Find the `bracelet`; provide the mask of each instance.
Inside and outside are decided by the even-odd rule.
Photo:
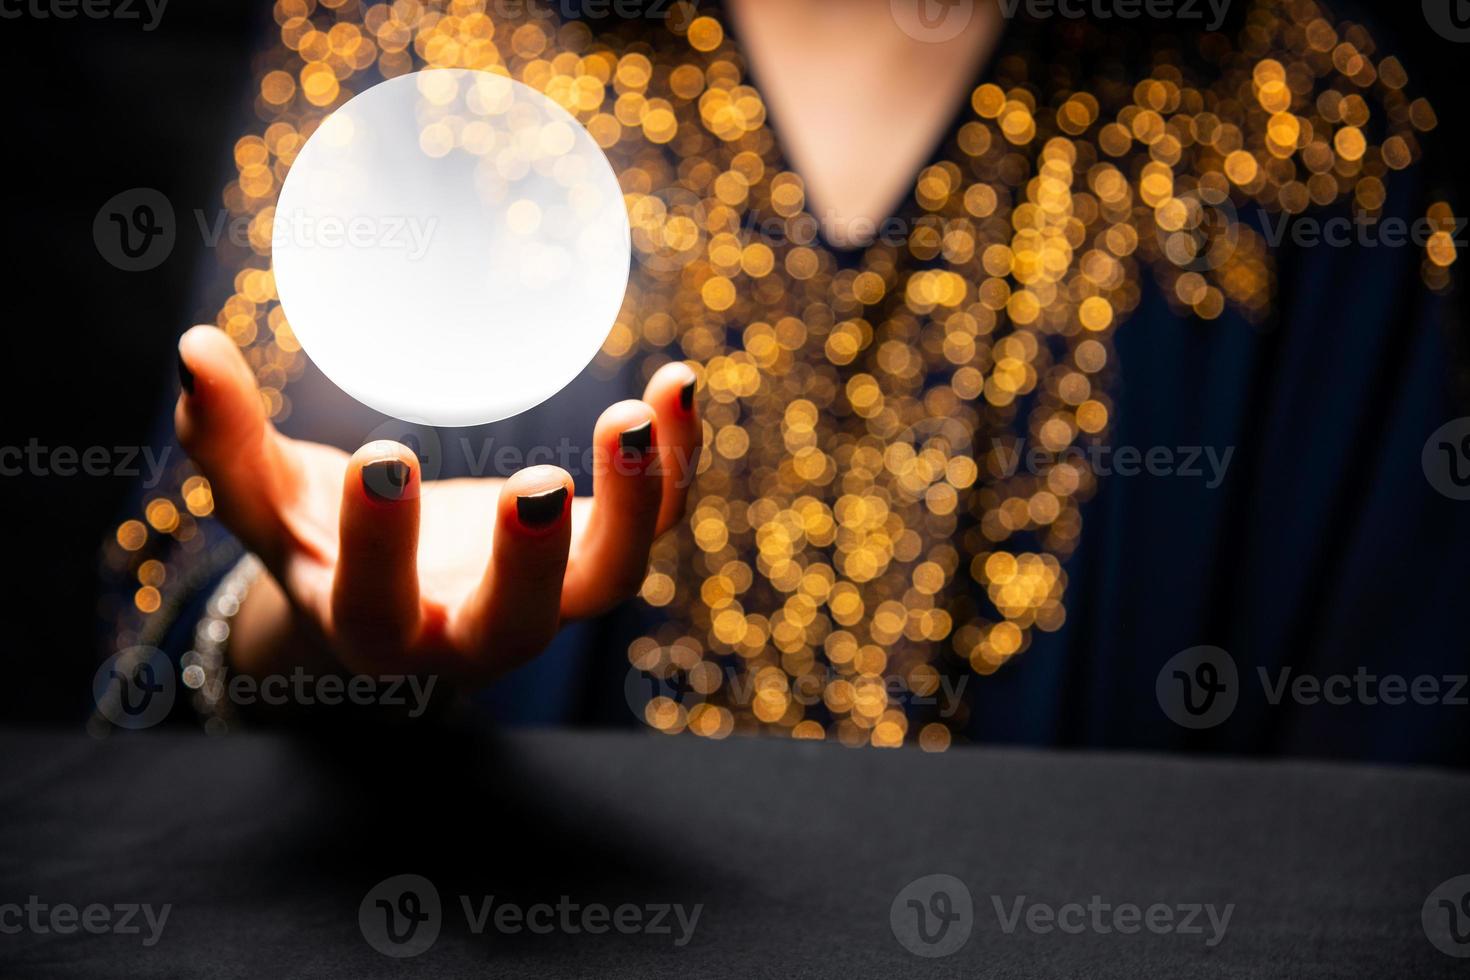
[[[196,626],[193,647],[181,658],[182,682],[193,692],[192,704],[202,721],[205,732],[212,735],[225,734],[237,719],[226,695],[227,670],[225,656],[233,619],[238,612],[250,588],[263,570],[263,565],[255,555],[247,553],[228,572],[208,599],[205,612]]]

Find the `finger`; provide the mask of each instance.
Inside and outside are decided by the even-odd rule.
[[[559,467],[544,465],[520,470],[505,482],[498,500],[491,558],[479,588],[461,613],[456,632],[461,645],[478,663],[488,678],[501,674],[540,652],[553,639],[559,626],[563,584],[571,537],[571,500],[574,484],[569,474]]]
[[[658,433],[658,464],[662,477],[662,500],[655,534],[662,534],[682,519],[689,489],[695,477],[703,436],[702,428],[695,405],[697,378],[693,369],[683,362],[673,362],[660,368],[646,386],[643,400],[656,412]]]
[[[569,618],[595,615],[634,595],[642,585],[662,500],[662,478],[655,464],[660,430],[653,409],[642,401],[628,400],[613,405],[600,417],[593,436],[594,493],[590,511],[575,540],[563,597],[562,614]]]
[[[268,421],[256,380],[237,345],[218,328],[198,325],[184,334],[179,344],[178,363],[182,392],[174,414],[178,441],[209,482],[218,516],[252,550],[271,562],[281,556],[283,533],[278,507],[284,482],[291,478],[280,447],[280,438]]]
[[[362,447],[352,456],[346,471],[340,515],[339,547],[331,595],[331,630],[349,666],[390,662],[415,641],[421,624],[417,563],[420,477],[416,455],[400,443],[379,440]]]

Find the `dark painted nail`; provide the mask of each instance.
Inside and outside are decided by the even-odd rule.
[[[696,379],[690,379],[681,389],[679,395],[680,404],[683,410],[690,411],[693,406],[696,383]]]
[[[362,467],[362,478],[364,487],[370,496],[381,501],[397,501],[403,498],[410,476],[410,467],[400,460],[391,458],[372,461]]]
[[[568,489],[563,485],[547,491],[519,496],[516,501],[517,515],[522,524],[529,527],[538,528],[551,525],[563,514]]]
[[[626,453],[646,453],[651,449],[652,431],[651,419],[621,432],[618,439],[619,449]]]
[[[195,378],[193,373],[185,361],[181,352],[177,352],[177,364],[178,374],[181,386],[186,393],[193,394],[195,389]]]

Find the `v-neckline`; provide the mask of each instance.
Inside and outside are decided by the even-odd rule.
[[[959,101],[928,152],[905,185],[906,189],[897,199],[892,208],[875,222],[875,236],[866,242],[852,245],[840,245],[830,239],[821,220],[810,211],[810,196],[804,208],[816,225],[814,242],[831,255],[843,266],[854,265],[882,238],[882,229],[897,220],[903,227],[911,229],[918,216],[912,214],[917,205],[916,193],[920,177],[925,170],[950,158],[950,148],[956,143],[960,129],[975,118],[969,95]],[[704,15],[715,17],[742,65],[744,84],[756,92],[765,108],[765,117],[760,127],[767,135],[779,169],[805,179],[788,154],[770,103],[758,80],[756,71],[727,3],[719,0]],[[1013,34],[1013,25],[1003,18],[1001,33],[995,40],[988,55],[982,59],[964,92],[970,93],[995,77],[995,65],[1002,56],[1004,46]]]

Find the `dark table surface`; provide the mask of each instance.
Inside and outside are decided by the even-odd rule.
[[[960,749],[937,755],[783,741],[550,732],[507,734],[356,729],[327,736],[143,734],[108,738],[10,731],[0,739],[0,977],[881,977],[1402,977],[1465,976],[1470,963],[1436,947],[1420,915],[1447,951],[1470,954],[1451,933],[1457,876],[1470,873],[1470,777],[1440,772],[1314,764]],[[57,907],[94,905],[93,933],[55,917]],[[131,932],[115,931],[132,905]]]

